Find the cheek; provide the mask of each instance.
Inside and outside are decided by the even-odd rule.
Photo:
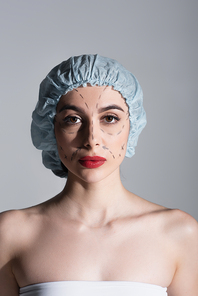
[[[126,153],[127,144],[129,132],[129,125],[127,125],[126,128],[122,129],[122,131],[116,134],[109,136],[111,135],[106,136],[105,146],[102,148],[109,152],[114,160],[118,159],[123,159]]]

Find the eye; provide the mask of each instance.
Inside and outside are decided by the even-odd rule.
[[[103,117],[103,119],[105,122],[106,123],[112,123],[110,124],[115,123],[120,120],[117,116],[109,115],[107,115]]]
[[[74,116],[68,116],[62,120],[64,121],[64,122],[68,124],[72,124],[70,125],[75,124],[81,123],[82,119],[81,121],[81,118]]]

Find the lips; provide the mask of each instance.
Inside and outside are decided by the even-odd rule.
[[[83,157],[79,159],[79,163],[83,166],[87,168],[96,168],[101,166],[105,163],[106,159],[102,157],[98,156],[87,156]]]

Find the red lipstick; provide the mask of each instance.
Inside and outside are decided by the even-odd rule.
[[[102,165],[103,165],[106,160],[105,158],[98,156],[87,156],[83,157],[79,159],[79,163],[83,166],[87,168],[96,168]]]

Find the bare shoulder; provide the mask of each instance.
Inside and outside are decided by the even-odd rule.
[[[17,248],[18,244],[18,242],[22,243],[24,239],[29,239],[30,233],[30,228],[35,228],[37,220],[38,222],[39,220],[39,207],[31,207],[33,208],[29,208],[20,210],[12,210],[0,213],[0,245],[8,243],[10,245],[11,241],[13,244],[13,248]]]
[[[169,247],[174,255],[173,259],[175,263],[175,273],[171,283],[168,289],[168,295],[172,296],[179,295],[197,295],[198,285],[198,223],[193,217],[186,213],[180,210],[169,210],[165,212],[164,223],[164,231],[166,239]]]
[[[179,242],[182,240],[188,240],[188,242],[193,241],[198,242],[198,224],[196,220],[190,215],[183,211],[176,209],[167,209],[164,213],[164,219],[165,229],[168,234],[172,237]]]

